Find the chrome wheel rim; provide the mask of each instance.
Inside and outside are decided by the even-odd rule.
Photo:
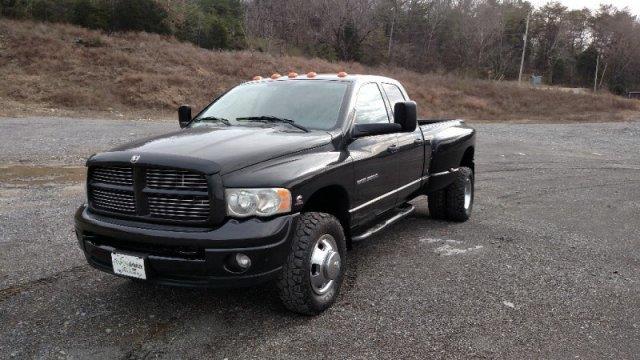
[[[465,182],[464,191],[464,209],[468,211],[471,205],[473,188],[471,180],[468,177]]]
[[[323,295],[331,289],[340,273],[341,261],[335,239],[332,235],[324,234],[318,240],[315,244],[311,255],[310,278],[311,285],[315,293],[319,295]]]

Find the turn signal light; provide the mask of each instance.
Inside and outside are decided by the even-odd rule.
[[[309,78],[313,78],[317,76],[316,72],[310,71],[312,72],[307,73],[307,77]]]
[[[292,71],[293,72],[289,72],[288,77],[290,78],[294,78],[298,76],[298,74],[297,73]]]
[[[262,80],[262,77],[260,76],[255,76],[251,79],[254,81]]]
[[[341,78],[346,77],[348,74],[346,72],[342,71],[338,73],[337,76]]]
[[[271,75],[271,79],[277,79],[281,77],[282,76],[278,73],[275,73]]]

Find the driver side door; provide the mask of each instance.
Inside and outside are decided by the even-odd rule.
[[[399,170],[397,163],[392,157],[397,151],[397,133],[361,137],[356,139],[348,146],[348,150],[354,162],[355,196],[355,201],[350,211],[354,225],[363,224],[395,206],[396,200],[396,195],[393,191],[396,184]],[[376,123],[390,123],[390,117],[381,90],[377,84],[372,82],[362,85],[357,95],[355,107],[355,124]]]

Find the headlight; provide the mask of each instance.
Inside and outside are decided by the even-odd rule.
[[[265,189],[225,189],[225,195],[227,206],[227,215],[232,217],[269,216],[282,213],[286,213],[291,211],[291,194],[289,190],[282,188],[267,188]]]

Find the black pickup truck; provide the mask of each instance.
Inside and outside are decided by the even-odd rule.
[[[475,131],[460,120],[417,120],[416,105],[399,82],[385,77],[362,75],[308,75],[273,76],[267,79],[255,78],[224,93],[192,119],[190,107],[179,108],[180,131],[131,143],[88,158],[87,200],[74,215],[77,238],[89,264],[101,270],[123,276],[163,284],[187,286],[246,286],[273,280],[287,309],[304,314],[316,314],[330,307],[337,297],[347,266],[347,250],[353,243],[367,238],[412,213],[414,207],[407,201],[427,194],[430,216],[442,220],[464,221],[469,218],[473,205]]]

